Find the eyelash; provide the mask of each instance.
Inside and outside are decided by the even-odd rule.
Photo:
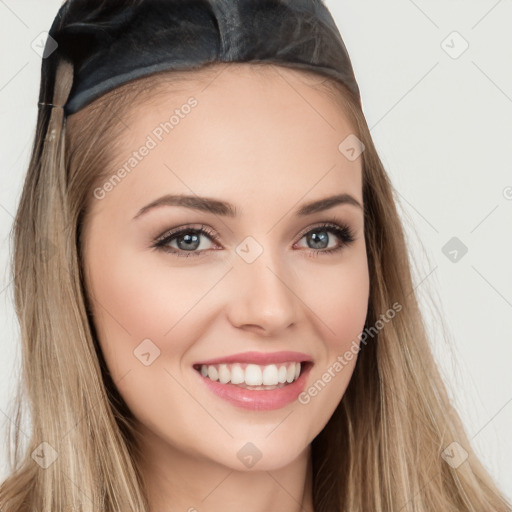
[[[156,238],[151,248],[156,250],[175,255],[178,257],[199,257],[209,250],[193,251],[188,251],[167,247],[168,243],[184,234],[201,234],[207,236],[214,242],[218,242],[219,236],[206,226],[202,224],[200,228],[185,227],[170,231]],[[327,255],[335,253],[339,251],[350,244],[355,241],[355,234],[348,225],[341,221],[333,218],[334,222],[325,222],[302,233],[299,239],[300,240],[310,233],[324,230],[335,234],[342,242],[336,247],[328,249],[306,249],[306,251],[311,252],[311,257],[316,257],[320,254]]]

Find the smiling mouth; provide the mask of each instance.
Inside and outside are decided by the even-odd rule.
[[[221,384],[230,385],[253,390],[269,390],[282,388],[296,381],[313,363],[309,361],[288,361],[290,362],[263,365],[244,363],[222,363],[210,365],[204,365],[196,364],[192,367],[205,378]]]

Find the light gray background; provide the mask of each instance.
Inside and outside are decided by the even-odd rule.
[[[364,109],[375,143],[400,198],[400,210],[405,223],[413,257],[416,288],[431,332],[433,349],[467,429],[472,445],[508,497],[512,498],[512,284],[512,168],[510,154],[512,134],[512,2],[505,0],[386,0],[327,0],[349,51],[362,94]],[[12,287],[7,270],[10,247],[8,239],[32,145],[36,118],[41,59],[33,48],[41,33],[48,30],[61,2],[49,0],[0,0],[0,240],[1,355],[0,362],[0,426],[10,421],[7,412],[19,366],[18,327],[12,305]],[[457,237],[469,250],[454,263],[441,250],[453,236]],[[5,475],[5,445],[0,445],[0,478]],[[443,323],[448,336],[443,338]]]

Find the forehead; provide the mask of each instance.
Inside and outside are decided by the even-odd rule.
[[[270,204],[283,200],[287,202],[318,198],[340,192],[350,193],[362,203],[361,158],[350,161],[338,147],[354,130],[339,104],[318,86],[325,78],[315,74],[277,66],[231,65],[217,66],[198,73],[190,72],[182,80],[159,82],[151,94],[132,106],[127,121],[128,126],[119,142],[111,171],[113,175],[132,158],[138,160],[111,196],[119,199],[152,200],[156,194],[177,193],[222,197],[240,205],[245,204],[248,212],[262,197]],[[145,146],[150,148],[142,158],[133,155]]]

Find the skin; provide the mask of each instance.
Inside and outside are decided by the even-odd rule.
[[[356,364],[355,356],[306,406],[296,401],[278,410],[252,411],[236,407],[209,392],[191,365],[201,360],[252,350],[262,352],[293,350],[309,354],[314,362],[306,390],[354,343],[364,327],[370,290],[362,210],[346,203],[302,218],[293,213],[302,204],[338,193],[349,193],[363,205],[361,158],[349,162],[337,147],[353,130],[339,107],[325,94],[311,87],[311,79],[296,70],[270,67],[264,72],[248,65],[232,65],[213,80],[199,77],[178,90],[169,85],[168,92],[137,108],[128,125],[112,168],[114,173],[172,111],[194,96],[199,103],[105,198],[92,200],[84,229],[86,286],[90,295],[100,345],[117,388],[135,416],[143,439],[141,470],[147,484],[152,512],[201,510],[210,512],[313,511],[310,443],[324,427],[343,396]],[[200,234],[202,256],[185,258],[151,248],[152,241],[174,227],[207,225],[219,238],[216,242]],[[158,207],[133,220],[138,210],[166,193],[206,196],[235,203],[240,215],[230,218],[176,206]],[[336,252],[309,257],[326,249],[307,240],[306,233],[334,216],[352,229],[356,239]],[[263,253],[250,265],[234,251],[248,235],[262,245]],[[148,367],[133,355],[143,339],[150,339],[161,353]],[[236,455],[250,441],[261,453],[261,459],[249,469]],[[328,249],[344,242],[328,231]],[[183,239],[174,240],[170,247],[185,254]]]

